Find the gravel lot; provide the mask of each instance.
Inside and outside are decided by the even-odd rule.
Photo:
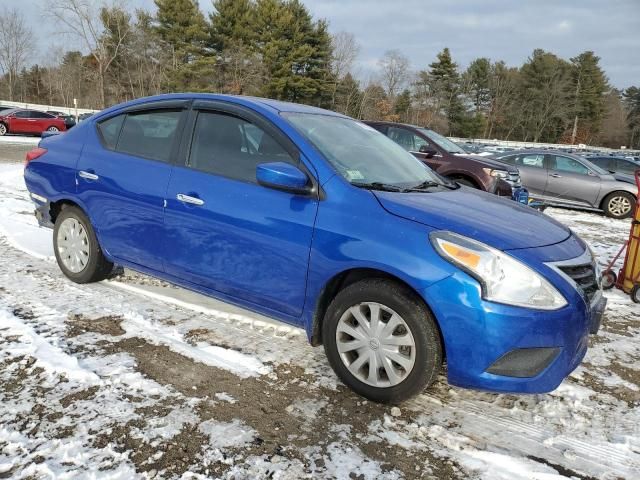
[[[28,479],[83,478],[230,478],[371,478],[603,479],[640,478],[640,308],[618,291],[608,291],[609,305],[600,334],[593,338],[584,364],[553,393],[545,395],[498,395],[449,387],[443,374],[429,391],[398,408],[371,404],[342,386],[327,365],[322,349],[309,347],[302,331],[132,272],[99,284],[75,285],[64,278],[51,257],[51,232],[36,227],[18,165],[0,165],[0,478]],[[614,221],[595,214],[552,209],[548,213],[571,227],[590,243],[603,262],[627,236],[629,221]],[[6,155],[6,144],[0,144],[0,156]]]

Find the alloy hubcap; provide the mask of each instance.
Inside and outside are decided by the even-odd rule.
[[[631,203],[628,198],[621,196],[617,197],[614,197],[610,200],[609,205],[609,211],[617,216],[621,216],[625,215],[629,213],[631,209]]]
[[[56,127],[52,127],[54,126],[50,127],[49,126],[48,131],[54,132],[57,132],[58,130],[58,128]]]
[[[90,250],[88,236],[84,226],[77,220],[73,218],[67,218],[62,223],[58,231],[57,238],[57,247],[59,256],[64,266],[73,273],[79,273],[85,268],[89,260]]]
[[[395,311],[384,305],[374,302],[365,302],[353,306],[346,310],[340,319],[336,331],[336,343],[342,362],[359,381],[375,387],[384,388],[399,384],[410,374],[415,364],[416,348],[414,338],[407,324]]]
[[[2,135],[6,134],[6,126],[4,124],[0,124],[0,135]]]

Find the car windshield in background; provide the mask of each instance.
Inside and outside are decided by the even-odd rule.
[[[430,138],[442,148],[448,152],[454,154],[463,154],[468,153],[454,142],[430,129],[419,128],[418,130],[422,131],[425,134]]]
[[[442,181],[427,167],[396,143],[374,129],[364,124],[348,118],[327,115],[298,113],[283,114],[291,124],[317,148],[345,179],[355,185],[372,185],[377,184],[402,188],[410,188],[425,184],[436,183],[441,185]]]

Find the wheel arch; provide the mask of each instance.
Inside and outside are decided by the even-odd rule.
[[[616,189],[609,191],[603,195],[599,205],[597,207],[604,211],[606,206],[605,203],[610,197],[614,194],[624,193],[630,195],[636,199],[637,202],[639,200],[638,199],[637,195],[630,191],[621,189]]]
[[[72,206],[79,208],[89,219],[89,216],[85,208],[77,202],[71,199],[67,198],[62,198],[55,201],[51,201],[49,207],[49,216],[52,224],[55,224],[56,219],[63,209]]]
[[[404,280],[397,276],[383,270],[364,267],[366,268],[352,268],[341,272],[333,276],[324,286],[316,302],[312,318],[312,323],[309,338],[311,345],[318,346],[323,344],[322,333],[322,325],[327,309],[331,302],[339,292],[348,286],[361,280],[368,279],[385,279],[390,280],[399,284],[410,290],[425,306],[431,313],[435,321],[439,333],[443,354],[443,358],[446,358],[445,344],[441,328],[437,319],[431,308],[417,290]]]
[[[466,172],[453,172],[451,173],[447,173],[446,176],[451,179],[454,180],[460,179],[465,180],[473,184],[476,189],[484,190],[484,186],[477,178],[470,174]]]

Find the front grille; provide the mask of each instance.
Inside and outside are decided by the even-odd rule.
[[[589,263],[585,264],[575,265],[558,265],[559,269],[574,281],[578,288],[588,300],[589,304],[599,290],[598,280],[596,276],[595,264]]]
[[[512,188],[517,188],[521,187],[521,180],[520,176],[518,172],[508,172],[508,177],[504,179],[510,184]]]

